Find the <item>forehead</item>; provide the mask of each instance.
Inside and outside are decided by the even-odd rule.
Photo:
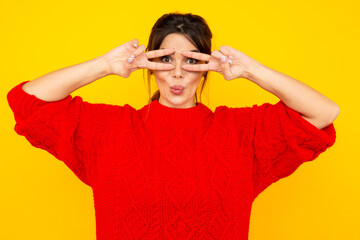
[[[160,46],[160,48],[175,48],[176,51],[187,50],[195,50],[197,49],[195,45],[190,41],[182,34],[174,33],[167,35],[162,42]]]

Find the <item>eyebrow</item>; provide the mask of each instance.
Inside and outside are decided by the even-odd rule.
[[[193,52],[201,52],[199,50],[195,49],[189,51]],[[176,53],[173,53],[169,55],[174,55]],[[164,48],[159,48],[162,49],[166,49]]]

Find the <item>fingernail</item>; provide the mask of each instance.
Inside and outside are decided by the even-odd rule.
[[[221,62],[225,63],[226,61],[226,57],[225,56],[221,56]]]
[[[129,63],[133,62],[134,58],[134,55],[131,55],[131,56],[128,60]]]
[[[229,63],[232,64],[232,60],[228,60]]]
[[[139,45],[136,43],[133,45],[136,47]]]
[[[231,59],[233,59],[233,57],[231,55],[227,56]]]

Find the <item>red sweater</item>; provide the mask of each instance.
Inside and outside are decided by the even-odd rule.
[[[26,81],[12,88],[7,95],[9,105],[14,113],[16,123],[15,128],[16,133],[25,137],[32,146],[43,149],[65,163],[78,178],[93,189],[93,193],[96,219],[96,235],[98,240],[159,239],[226,239],[247,240],[248,236],[250,214],[253,201],[261,192],[273,183],[293,173],[302,163],[315,159],[321,153],[334,144],[336,136],[333,123],[320,130],[301,117],[299,113],[288,107],[281,101],[275,104],[266,103],[259,106],[236,108],[220,106],[213,112],[201,103],[194,107],[185,109],[168,108],[155,100],[150,105],[150,110],[146,119],[148,104],[138,110],[127,104],[123,106],[93,103],[88,103],[78,96],[68,96],[62,100],[54,102],[46,102],[24,92],[21,87]]]

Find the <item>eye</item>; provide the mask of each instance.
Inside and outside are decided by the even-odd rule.
[[[189,58],[188,60],[192,60],[189,62],[194,64],[198,62],[197,60],[193,58]]]
[[[161,58],[161,61],[165,62],[170,62],[166,60],[167,59],[171,60],[170,59],[169,56],[165,56]],[[165,58],[165,61],[164,60]]]

